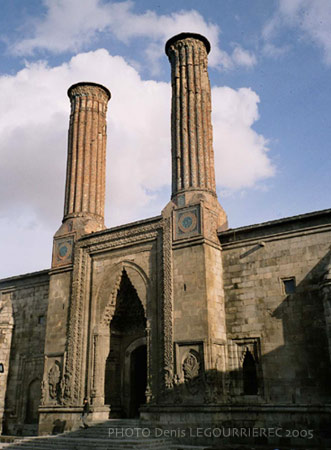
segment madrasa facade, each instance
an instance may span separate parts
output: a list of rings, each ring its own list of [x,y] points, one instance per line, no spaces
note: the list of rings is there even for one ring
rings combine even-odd
[[[62,424],[62,430],[73,430],[79,426],[84,397],[89,398],[92,423],[113,418],[139,418],[160,424],[229,424],[235,426],[322,430],[329,422],[331,407],[330,361],[331,353],[331,209],[233,229],[228,227],[226,214],[216,196],[211,116],[211,94],[207,66],[210,44],[205,37],[192,33],[181,33],[167,41],[166,51],[171,67],[172,91],[171,124],[172,196],[159,216],[107,229],[104,224],[106,137],[106,113],[111,94],[104,86],[91,82],[76,83],[67,90],[71,105],[69,129],[65,198],[62,224],[54,236],[51,269],[0,280],[0,421],[3,434],[23,434],[34,429],[40,434],[53,433],[55,425]]]

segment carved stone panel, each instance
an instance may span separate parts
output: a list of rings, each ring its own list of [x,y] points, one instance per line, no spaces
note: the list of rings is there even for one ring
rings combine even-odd
[[[176,393],[177,403],[181,397],[192,401],[202,401],[204,389],[204,357],[203,342],[175,342],[176,368],[176,373],[174,379],[174,385]]]
[[[45,366],[44,377],[42,383],[42,390],[41,401],[42,405],[54,405],[52,406],[63,404],[64,400],[65,392],[65,380],[63,376],[63,355],[53,355],[45,358]]]
[[[181,208],[174,211],[174,240],[190,238],[190,237],[197,236],[201,234],[201,210],[200,205],[193,205],[195,206]]]
[[[67,236],[54,239],[53,250],[53,256],[52,267],[58,267],[73,263],[73,255],[74,235],[69,235]]]

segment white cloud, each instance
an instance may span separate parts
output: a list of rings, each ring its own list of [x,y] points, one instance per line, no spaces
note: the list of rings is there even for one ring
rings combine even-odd
[[[280,58],[290,50],[290,46],[289,45],[281,46],[277,46],[270,42],[266,42],[262,47],[262,51],[264,55],[275,59],[279,59]]]
[[[277,10],[271,20],[266,23],[263,32],[263,36],[270,45],[272,40],[277,37],[282,27],[291,27],[300,31],[302,36],[307,40],[312,42],[323,50],[324,60],[327,65],[331,65],[331,4],[330,0],[279,0]],[[277,47],[273,46],[268,48],[270,49],[277,57]]]
[[[159,15],[149,10],[141,14],[134,13],[134,2],[130,1],[104,3],[100,0],[48,0],[44,0],[47,14],[40,20],[34,19],[30,27],[32,35],[24,38],[12,45],[11,50],[21,55],[31,55],[38,50],[44,50],[56,53],[80,50],[103,33],[111,34],[119,40],[128,44],[132,39],[143,38],[148,38],[149,42],[146,46],[146,56],[152,64],[151,68],[155,74],[158,70],[158,60],[163,54],[164,43],[172,36],[184,31],[196,32],[205,36],[210,40],[212,48],[209,60],[210,66],[227,69],[239,66],[250,66],[255,64],[255,55],[237,46],[231,56],[219,47],[219,27],[215,24],[208,22],[195,10],[184,10],[165,15]]]
[[[254,66],[257,62],[255,55],[251,52],[248,51],[244,49],[239,45],[236,45],[234,49],[232,54],[232,58],[234,65],[250,67]]]
[[[62,209],[66,153],[66,140],[69,112],[69,100],[66,95],[67,88],[74,82],[87,79],[107,85],[112,92],[112,98],[109,104],[108,171],[108,192],[111,186],[111,223],[125,221],[136,217],[154,195],[148,192],[168,184],[170,177],[169,157],[168,150],[170,146],[169,121],[170,87],[166,83],[150,81],[142,81],[136,70],[125,62],[124,58],[110,56],[106,49],[74,56],[69,63],[51,69],[44,63],[32,64],[14,76],[5,76],[0,78],[0,125],[2,172],[0,183],[1,191],[7,190],[8,195],[0,198],[0,210],[10,212],[29,205],[37,215],[46,220],[59,223]]]
[[[121,57],[111,55],[103,49],[97,51],[79,54],[67,63],[51,68],[42,62],[29,65],[14,76],[0,76],[0,152],[1,164],[0,191],[6,194],[0,197],[0,229],[5,222],[13,232],[10,236],[7,229],[6,240],[13,239],[16,243],[16,231],[31,243],[35,241],[32,235],[35,229],[40,236],[51,236],[60,225],[62,219],[67,145],[67,133],[70,107],[66,92],[70,84],[83,80],[102,83],[112,91],[112,97],[109,103],[108,124],[106,222],[109,226],[159,214],[167,200],[171,176],[170,159],[170,113],[171,93],[170,84],[141,79],[137,71]],[[252,125],[258,118],[258,96],[249,89],[234,90],[226,87],[215,87],[213,91],[213,119],[217,180],[219,188],[238,189],[255,185],[261,179],[273,175],[273,169],[266,153],[267,140],[252,129]],[[12,258],[19,257],[13,250]],[[36,245],[36,255],[40,251]],[[50,255],[45,265],[49,265]],[[51,253],[51,240],[48,248]]]
[[[51,51],[57,53],[68,51],[77,51],[92,40],[97,35],[98,31],[103,31],[108,25],[112,15],[112,8],[118,17],[122,14],[122,10],[129,8],[129,2],[118,3],[114,9],[111,4],[100,5],[98,0],[68,0],[43,0],[46,11],[42,18],[31,18],[31,22],[29,27],[32,35],[20,41],[13,45],[13,50],[19,54],[26,55],[33,53],[37,49],[42,49]]]
[[[259,96],[249,88],[243,88],[236,90],[226,87],[216,87],[212,89],[213,107],[213,123],[216,175],[218,186],[232,190],[248,187],[252,187],[260,180],[275,175],[275,169],[267,154],[268,148],[268,141],[251,127],[259,119],[258,110]]]

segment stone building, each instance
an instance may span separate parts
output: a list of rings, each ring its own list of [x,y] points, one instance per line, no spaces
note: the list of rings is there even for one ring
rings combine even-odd
[[[109,229],[104,226],[106,114],[110,93],[104,86],[88,82],[75,84],[68,90],[71,106],[63,224],[54,235],[52,265],[50,270],[0,280],[0,361],[4,369],[0,376],[0,419],[6,433],[23,433],[39,424],[39,434],[51,433],[58,424],[69,431],[77,426],[84,396],[91,398],[92,421],[101,421],[113,417],[139,417],[162,424],[230,424],[234,426],[321,430],[328,421],[330,410],[331,307],[331,209],[229,230],[226,215],[216,196],[211,117],[211,97],[207,68],[208,40],[200,35],[184,32],[167,41],[166,52],[171,64],[172,92],[171,130],[172,146],[172,197],[159,216]]]

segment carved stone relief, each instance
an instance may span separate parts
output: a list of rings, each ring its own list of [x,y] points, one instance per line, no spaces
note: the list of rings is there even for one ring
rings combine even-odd
[[[45,357],[44,365],[45,365],[44,377],[41,383],[41,406],[52,405],[59,405],[65,403],[64,399],[68,397],[66,381],[66,379],[63,374],[63,363],[64,359],[63,355],[59,355],[55,356]]]
[[[171,218],[165,218],[163,221],[163,259],[162,263],[163,269],[163,302],[162,306],[163,314],[163,342],[160,340],[161,345],[159,350],[161,356],[163,353],[163,374],[164,386],[162,386],[162,393],[165,400],[167,396],[173,388],[174,384],[174,380],[173,341],[172,319],[173,309],[173,292],[172,269],[172,227]]]
[[[60,382],[61,376],[60,369],[58,361],[56,361],[49,370],[48,375],[49,397],[54,400],[57,400],[59,395],[60,386]]]
[[[176,403],[180,403],[184,400],[186,401],[203,402],[204,383],[204,361],[203,342],[175,342],[176,368],[176,373],[172,378],[172,388],[174,400]]]
[[[184,377],[184,381],[186,385],[188,392],[193,395],[197,394],[201,388],[202,376],[202,364],[200,359],[200,355],[195,350],[191,349],[186,355],[182,365],[182,369]]]

